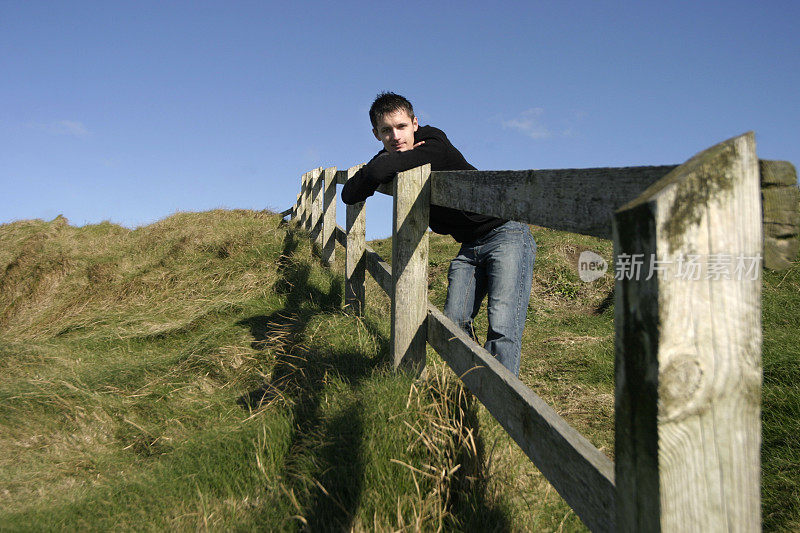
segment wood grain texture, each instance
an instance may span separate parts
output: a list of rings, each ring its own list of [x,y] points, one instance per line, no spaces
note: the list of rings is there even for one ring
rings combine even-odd
[[[347,234],[344,229],[337,225],[334,234],[336,240],[342,247],[346,248],[347,244]]]
[[[757,258],[762,250],[762,226],[759,175],[754,138],[751,132],[712,147],[689,160],[618,211],[613,221],[616,263],[640,253],[645,260],[640,280],[630,270],[631,280],[619,273],[616,285],[616,439],[617,527],[622,531],[760,531],[760,508],[761,266],[758,260],[751,274],[735,275],[736,257]],[[732,257],[730,275],[710,278],[712,258]],[[686,257],[699,256],[700,269],[687,278]],[[663,269],[645,280],[652,256]]]
[[[366,264],[365,249],[366,245],[365,238],[366,213],[365,202],[361,202],[346,206],[346,250],[345,273],[345,307],[351,312],[357,315],[362,315],[365,303],[365,276]],[[346,170],[348,179],[361,167],[357,166]]]
[[[762,189],[771,186],[797,186],[797,174],[796,169],[792,163],[787,161],[763,160],[759,160],[760,181]]]
[[[313,171],[306,172],[306,180],[304,192],[304,229],[310,233],[312,227],[313,195]]]
[[[323,187],[323,170],[321,166],[312,170],[310,174],[310,179],[311,195],[310,193],[311,213],[309,229],[312,238],[319,251],[322,247],[322,227],[323,195],[322,191]]]
[[[531,170],[511,171],[437,171],[431,173],[431,202],[436,205],[455,208],[534,224],[545,227],[611,239],[611,221],[614,210],[637,197],[656,181],[675,169],[677,165],[609,168]],[[783,161],[761,161],[762,190],[778,185],[783,187],[779,194],[784,198],[779,204],[766,200],[763,210],[766,235],[777,230],[788,236],[765,239],[765,266],[776,269],[787,267],[790,261],[796,260],[800,224],[797,220],[798,204],[796,171],[791,163]],[[377,191],[391,196],[391,184],[384,184]],[[779,229],[773,224],[783,224]]]
[[[761,176],[761,187],[763,207],[764,239],[764,267],[776,270],[788,268],[797,257],[800,246],[800,189],[798,189],[796,169],[791,163],[784,161],[772,161],[760,160],[759,165]]]
[[[336,243],[334,235],[336,227],[336,167],[329,167],[324,170],[322,176],[323,183],[322,187],[323,191],[322,196],[322,235],[321,239],[322,245],[322,259],[328,265],[332,265],[335,259],[335,255]]]
[[[303,226],[305,230],[310,232],[312,223],[312,213],[313,205],[312,207],[313,187],[313,172],[310,171],[306,173],[306,181],[304,191],[304,224]]]
[[[796,262],[800,248],[800,242],[796,235],[792,237],[782,237],[764,236],[764,266],[776,270],[782,270],[790,267],[793,263],[787,258],[793,258]]]
[[[435,307],[428,304],[427,340],[461,379],[469,390],[478,398],[547,478],[585,524],[593,531],[613,531],[615,516],[614,466],[610,460],[564,420],[538,396]]]
[[[776,186],[761,190],[764,209],[764,215],[765,233],[775,237],[792,236],[797,235],[800,222],[800,213],[798,209],[798,201],[800,197],[800,189],[796,186]]]
[[[392,270],[390,265],[376,252],[370,246],[365,246],[366,265],[366,269],[386,294],[391,297],[392,291]]]
[[[607,238],[611,237],[611,219],[616,208],[636,197],[650,185],[668,173],[675,166],[507,171],[459,171],[433,172],[431,180],[431,200],[433,204],[525,222],[555,229]]]
[[[299,219],[298,217],[299,215],[300,202],[301,194],[298,193],[296,196],[296,200],[294,205],[292,207],[292,211],[291,220],[296,223],[298,223]],[[302,182],[301,184],[301,190],[302,188]]]
[[[306,222],[308,214],[308,204],[307,200],[308,192],[308,171],[301,176],[301,184],[298,208],[298,223],[301,228],[306,228]]]
[[[637,197],[647,188],[678,166],[676,165],[606,168],[525,170],[517,171],[437,171],[431,173],[432,204],[517,220],[545,227],[611,239],[611,221],[614,210]],[[798,194],[796,169],[789,161],[760,160],[760,186],[765,195],[762,211],[764,216],[764,266],[774,269],[786,268],[795,260],[800,246],[798,212],[800,198]],[[381,193],[392,196],[392,183],[386,183],[376,190]],[[347,178],[346,171],[337,171],[337,182],[344,184]],[[765,192],[776,186],[781,190]]]
[[[425,347],[426,333],[424,326],[427,304],[428,228],[430,201],[430,163],[398,174],[393,181],[394,192],[393,215],[392,270],[391,326],[390,350],[396,368],[403,367],[420,374],[425,366],[426,351]]]

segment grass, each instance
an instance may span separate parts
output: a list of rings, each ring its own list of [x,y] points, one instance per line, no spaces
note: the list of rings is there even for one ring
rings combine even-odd
[[[764,528],[775,530],[800,531],[800,370],[797,365],[800,360],[800,334],[797,327],[797,319],[800,315],[800,264],[796,261],[789,270],[778,272],[764,271],[762,325],[763,331],[762,448],[762,509]]]
[[[454,483],[462,479],[454,462],[466,454],[446,406],[461,389],[443,370],[429,383],[393,372],[387,358],[388,327],[381,310],[370,309],[364,318],[342,313],[343,278],[317,261],[305,233],[282,226],[277,215],[247,211],[214,211],[205,213],[182,213],[133,232],[110,224],[74,228],[64,220],[16,222],[0,228],[0,530],[90,529],[95,530],[254,530],[387,530],[450,527],[465,520],[453,504]],[[493,504],[484,502],[474,512],[493,517]]]
[[[463,388],[434,352],[428,351],[429,375],[424,381],[392,370],[388,358],[388,298],[369,279],[366,315],[358,318],[342,312],[342,252],[331,270],[319,263],[305,233],[286,226],[272,212],[218,211],[179,214],[134,231],[107,223],[77,229],[62,218],[0,225],[0,530],[105,529],[126,530],[476,530],[582,531],[586,528],[493,419]],[[575,265],[581,251],[590,249],[610,259],[610,242],[533,227],[538,249],[520,377],[595,445],[613,458],[613,281],[607,276],[589,284],[579,281]],[[800,313],[800,267],[764,276],[763,506],[766,531],[800,529],[798,497],[800,394],[797,365],[800,343],[795,322]],[[441,309],[445,303],[447,266],[459,246],[451,238],[431,237],[429,299]],[[384,239],[371,245],[389,261],[391,243]],[[479,336],[486,331],[485,309],[475,324]]]

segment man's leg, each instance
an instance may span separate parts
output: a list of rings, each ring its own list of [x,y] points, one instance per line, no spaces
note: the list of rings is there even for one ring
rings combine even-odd
[[[487,276],[488,292],[488,320],[489,324],[485,348],[497,357],[500,362],[515,375],[519,375],[521,352],[521,342],[530,296],[536,246],[529,229],[527,225],[516,222],[509,222],[495,230],[483,246],[482,257]]]
[[[458,254],[451,262],[448,274],[448,286],[444,314],[465,331],[474,339],[473,320],[477,314],[486,291],[486,280],[485,273],[476,267],[474,248],[468,245],[463,245]]]

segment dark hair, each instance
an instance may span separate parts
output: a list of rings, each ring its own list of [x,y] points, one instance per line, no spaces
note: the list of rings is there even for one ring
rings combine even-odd
[[[399,110],[403,110],[407,112],[410,118],[414,119],[414,114],[412,104],[404,97],[392,92],[381,92],[375,99],[371,106],[369,113],[371,122],[373,127],[377,128],[377,120],[381,117]]]

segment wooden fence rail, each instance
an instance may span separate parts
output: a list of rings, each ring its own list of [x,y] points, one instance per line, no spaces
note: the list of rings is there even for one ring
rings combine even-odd
[[[365,203],[347,206],[346,230],[336,225],[336,184],[345,184],[362,165],[345,170],[317,168],[303,175],[295,206],[283,212],[309,231],[325,261],[333,263],[336,241],[345,248],[345,305],[355,313],[363,313],[365,273],[369,273],[392,300],[390,350],[395,366],[421,372],[425,364],[425,344],[430,344],[520,446],[592,531],[760,530],[760,419],[761,335],[760,316],[761,258],[769,268],[782,268],[796,257],[799,222],[795,167],[786,162],[757,160],[752,132],[713,146],[681,165],[617,168],[507,171],[431,171],[428,165],[404,172],[378,190],[394,197],[391,267],[365,243]],[[433,204],[614,240],[616,265],[639,257],[638,275],[616,271],[615,342],[616,359],[615,444],[616,465],[427,300],[428,209]],[[711,257],[740,265],[745,257],[756,263],[742,276],[684,278],[675,275],[685,256],[700,257],[707,268]]]
[[[588,527],[594,531],[613,531],[615,513],[614,468],[612,461],[573,428],[537,395],[435,307],[429,304],[427,326],[428,341],[461,379],[465,385],[485,406],[546,477]]]

